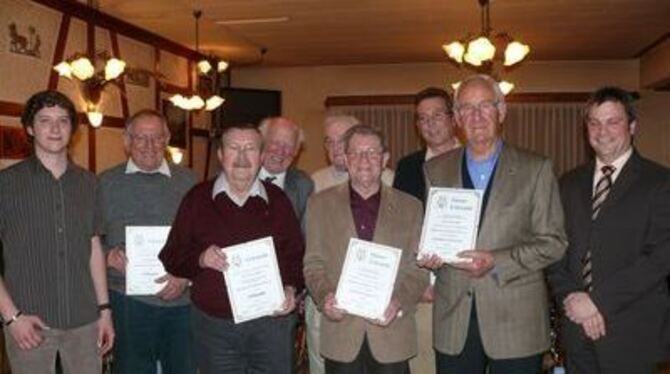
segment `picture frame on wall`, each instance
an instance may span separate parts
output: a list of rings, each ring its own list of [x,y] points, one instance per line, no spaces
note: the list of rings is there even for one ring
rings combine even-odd
[[[183,149],[187,149],[188,143],[187,139],[188,133],[188,113],[185,111],[175,106],[167,99],[161,99],[161,107],[162,113],[167,120],[167,124],[171,134],[170,139],[169,146],[175,147]]]
[[[9,126],[4,126],[0,125],[0,169],[15,163],[30,156],[32,148],[25,130],[21,127]]]

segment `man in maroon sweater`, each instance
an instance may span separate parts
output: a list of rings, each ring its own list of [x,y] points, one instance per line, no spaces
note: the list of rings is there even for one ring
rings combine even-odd
[[[282,317],[295,309],[295,293],[303,287],[302,264],[304,245],[299,224],[289,200],[279,187],[258,180],[261,149],[261,135],[253,125],[241,125],[227,128],[221,138],[221,146],[217,154],[223,170],[216,179],[196,185],[183,199],[167,242],[159,257],[169,273],[192,280],[191,298],[194,307],[192,317],[196,360],[201,374],[228,372],[290,373],[290,362],[285,345],[293,343],[282,327]],[[220,249],[272,235],[287,300],[275,316],[262,318],[238,324],[234,323],[222,271],[228,267],[226,256]]]

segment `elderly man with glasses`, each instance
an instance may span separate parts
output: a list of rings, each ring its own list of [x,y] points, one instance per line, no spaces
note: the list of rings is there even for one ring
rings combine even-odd
[[[308,203],[306,236],[307,244],[304,266],[305,281],[314,300],[321,312],[320,354],[325,358],[325,370],[326,374],[389,373],[405,374],[409,368],[407,360],[416,354],[416,330],[414,316],[416,304],[428,283],[428,274],[417,266],[414,259],[420,233],[422,217],[421,203],[414,197],[384,185],[381,180],[382,172],[388,159],[382,133],[368,126],[358,125],[351,128],[345,133],[343,141],[344,160],[350,175],[349,183],[344,183],[315,195]],[[399,268],[391,299],[382,318],[377,321],[349,314],[339,306],[335,297],[337,281],[340,277],[349,242],[353,238],[369,241],[394,247],[402,250]]]
[[[485,75],[474,75],[465,79],[455,93],[455,118],[466,139],[465,148],[432,159],[424,165],[428,187],[446,187],[482,190],[483,198],[476,247],[459,253],[464,261],[445,263],[435,255],[418,260],[420,264],[437,271],[434,304],[434,343],[438,373],[533,373],[541,373],[542,353],[549,348],[549,297],[542,270],[562,257],[567,244],[563,223],[563,214],[556,181],[550,161],[501,141],[501,132],[507,109],[504,98],[495,80]]]
[[[127,262],[125,252],[126,226],[171,226],[181,199],[196,182],[195,174],[190,170],[167,162],[164,157],[170,136],[166,121],[162,114],[154,110],[146,109],[135,113],[127,122],[123,138],[128,160],[102,173],[100,177],[103,205],[105,232],[103,243],[106,253],[111,302],[114,310],[114,321],[117,331],[117,343],[114,347],[113,373],[139,373],[156,372],[156,361],[160,362],[165,373],[196,373],[191,351],[190,304],[188,290],[188,280],[168,274],[155,281],[162,283],[161,291],[153,295],[126,296],[125,277]]]

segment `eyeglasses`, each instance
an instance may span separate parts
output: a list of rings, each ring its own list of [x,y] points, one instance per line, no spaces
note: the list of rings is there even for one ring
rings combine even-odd
[[[343,144],[343,139],[333,139],[326,137],[324,140],[324,144],[326,148],[328,148],[341,147]]]
[[[361,160],[365,158],[370,161],[376,162],[380,160],[384,152],[380,149],[370,148],[366,150],[356,151],[351,151],[346,153],[347,157],[351,160],[356,161]]]
[[[417,122],[418,124],[423,126],[438,122],[442,122],[446,121],[449,117],[449,113],[440,112],[432,115],[418,115],[417,118]]]
[[[260,151],[259,147],[255,144],[248,144],[244,145],[234,144],[224,144],[224,147],[229,150],[239,153],[253,152]]]
[[[460,116],[465,117],[473,116],[477,111],[481,114],[490,114],[497,109],[497,107],[500,102],[498,101],[483,101],[475,105],[471,104],[467,104],[459,105],[456,110]]]
[[[162,135],[160,136],[137,135],[136,135],[130,135],[131,140],[136,143],[143,145],[151,144],[154,145],[161,145],[165,143],[166,139],[166,137]]]

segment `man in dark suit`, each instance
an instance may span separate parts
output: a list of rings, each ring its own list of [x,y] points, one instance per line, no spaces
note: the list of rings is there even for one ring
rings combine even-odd
[[[415,123],[420,135],[426,146],[425,148],[406,156],[398,161],[393,187],[402,191],[409,193],[425,203],[425,181],[423,173],[423,165],[425,161],[460,146],[459,140],[456,136],[452,115],[452,99],[446,91],[431,86],[419,92],[415,98],[416,112]]]
[[[452,114],[452,99],[446,91],[431,86],[419,92],[415,98],[416,111],[415,122],[418,132],[425,143],[426,147],[399,160],[396,170],[394,181],[395,188],[413,195],[425,204],[425,178],[423,172],[423,163],[461,145],[456,137]],[[431,284],[424,293],[423,302],[417,306],[416,316],[418,337],[418,354],[410,362],[412,372],[430,374],[435,372],[435,361],[432,343],[432,304],[434,278],[431,276]]]
[[[564,259],[553,267],[549,275],[555,296],[565,309],[563,339],[567,357],[567,368],[570,373],[653,373],[660,356],[663,327],[670,314],[670,301],[666,280],[670,267],[670,175],[667,169],[642,157],[632,146],[633,136],[637,129],[637,118],[631,96],[625,91],[618,88],[606,87],[595,92],[587,104],[585,121],[589,142],[595,153],[595,160],[583,165],[568,173],[561,179],[561,195],[566,215],[566,227],[570,244]]]
[[[263,151],[261,155],[261,161],[262,165],[258,175],[260,179],[274,184],[281,188],[289,199],[300,224],[304,237],[305,225],[305,215],[308,197],[314,192],[314,184],[311,178],[304,172],[292,166],[304,140],[303,130],[294,122],[284,117],[270,117],[261,121],[259,128],[263,137]],[[296,359],[294,350],[299,320],[297,313],[292,313],[282,319],[283,327],[288,330],[287,335],[290,339],[285,345],[288,354],[292,357],[292,372],[296,371],[295,365]]]
[[[258,177],[262,180],[267,180],[284,190],[292,204],[297,217],[304,232],[304,215],[308,199],[314,189],[314,183],[306,173],[292,166],[293,163],[301,148],[304,138],[303,132],[297,124],[287,118],[279,117],[273,117],[262,120],[259,128],[263,136],[262,166]]]

